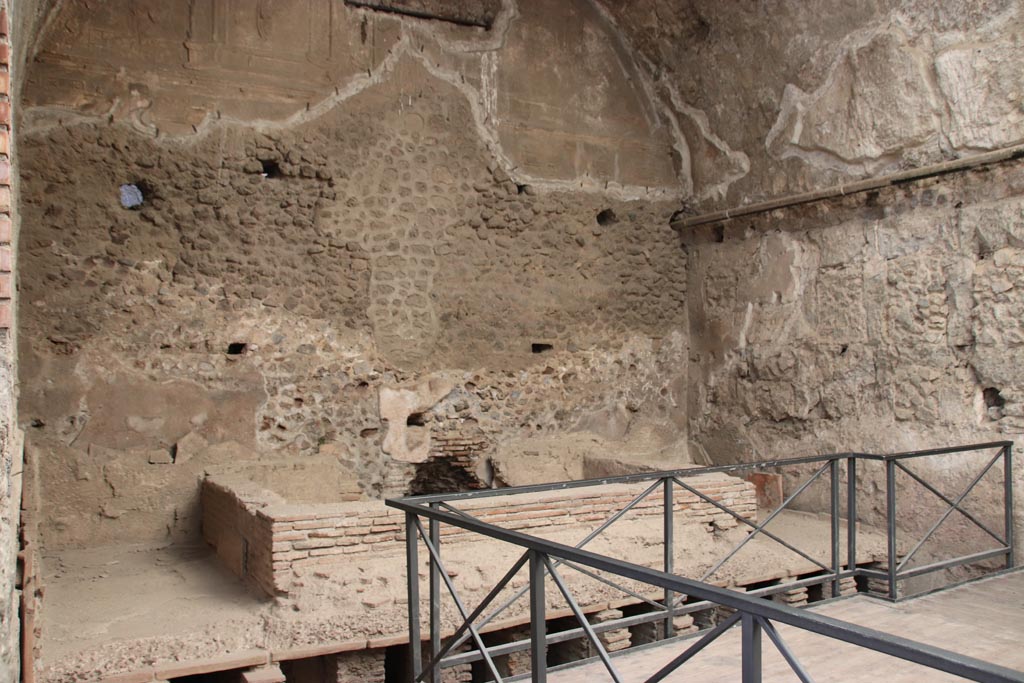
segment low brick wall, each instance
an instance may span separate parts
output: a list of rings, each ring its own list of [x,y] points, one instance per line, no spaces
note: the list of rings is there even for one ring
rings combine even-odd
[[[211,477],[205,480],[202,493],[204,538],[211,543],[233,572],[270,594],[286,593],[293,567],[328,567],[367,554],[402,553],[404,548],[404,513],[384,506],[381,501],[299,505],[282,502],[279,496],[233,476],[229,478]],[[635,485],[610,485],[465,501],[456,505],[482,521],[511,529],[531,532],[590,527],[614,514],[643,490]],[[739,514],[752,518],[756,516],[756,498],[753,484],[721,473],[688,477],[686,483]],[[698,497],[676,487],[675,508],[686,524],[715,524],[726,529],[737,525],[736,520]],[[662,499],[657,491],[632,509],[631,518],[661,516]],[[459,528],[446,526],[441,529],[446,542],[476,542],[487,539]]]
[[[208,478],[204,482],[201,492],[202,526],[204,540],[215,548],[219,557],[231,571],[268,594],[273,595],[278,592],[273,571],[273,524],[269,518],[254,514],[254,510],[265,504],[266,496],[273,495],[262,489],[246,490],[235,483],[217,483]]]

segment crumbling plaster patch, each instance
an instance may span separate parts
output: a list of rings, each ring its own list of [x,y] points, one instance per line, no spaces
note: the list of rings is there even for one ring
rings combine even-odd
[[[382,451],[403,462],[417,463],[425,461],[429,457],[431,441],[429,425],[411,423],[410,418],[429,410],[450,393],[456,387],[453,379],[440,376],[432,376],[413,383],[391,387],[381,387],[379,391],[379,409],[382,422],[386,423],[387,431],[382,444]]]
[[[1017,57],[1020,53],[1019,8],[1010,7],[993,15],[971,33],[962,30],[934,31],[898,11],[888,17],[888,21],[847,35],[822,84],[810,93],[791,83],[784,88],[779,114],[765,141],[769,155],[781,160],[796,158],[811,167],[857,176],[873,174],[909,163],[919,164],[947,156],[994,149],[1024,141],[1024,82]]]
[[[456,88],[470,104],[476,132],[500,167],[520,184],[529,184],[543,191],[581,191],[598,193],[621,199],[671,199],[683,196],[689,184],[687,167],[680,167],[675,178],[661,177],[661,183],[638,185],[622,177],[618,163],[610,172],[593,175],[588,171],[575,177],[566,178],[546,176],[543,171],[531,171],[531,159],[515,158],[506,150],[498,131],[503,122],[497,111],[499,81],[494,78],[495,70],[506,58],[508,34],[521,18],[515,0],[504,0],[494,26],[488,31],[476,31],[472,38],[461,37],[465,33],[441,23],[378,17],[372,10],[345,8],[351,22],[369,15],[391,27],[396,36],[378,63],[356,70],[333,87],[333,92],[280,118],[266,119],[257,114],[242,116],[210,110],[188,129],[164,129],[162,117],[153,110],[152,90],[160,87],[157,79],[149,78],[147,84],[133,81],[129,73],[133,65],[125,64],[115,80],[120,84],[120,91],[110,102],[109,109],[102,109],[102,99],[87,102],[70,100],[54,106],[37,89],[34,94],[41,102],[26,110],[26,132],[104,118],[127,121],[142,134],[151,135],[169,143],[206,135],[225,126],[245,125],[269,132],[292,128],[314,120],[367,89],[393,77],[396,64],[404,58],[415,59],[435,77]],[[588,30],[605,32],[601,40],[591,44],[591,49],[605,50],[623,71],[615,85],[640,105],[647,127],[655,131],[662,129],[657,105],[648,100],[648,93],[627,49],[610,24],[596,24]],[[675,129],[666,129],[668,147],[678,147],[682,141],[672,138]],[[590,0],[576,0],[582,9],[591,7]],[[556,63],[560,59],[557,53],[548,57]],[[649,131],[638,131],[640,135],[649,135]]]
[[[781,159],[796,157],[813,166],[855,175],[874,173],[899,161],[903,152],[922,147],[936,148],[940,142],[939,100],[931,86],[926,56],[910,46],[906,36],[897,30],[886,30],[851,36],[835,61],[825,82],[810,94],[789,83],[784,90],[779,117],[765,141],[769,151]]]

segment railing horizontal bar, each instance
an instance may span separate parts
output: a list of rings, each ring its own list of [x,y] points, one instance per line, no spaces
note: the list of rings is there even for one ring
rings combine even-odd
[[[877,651],[955,675],[984,683],[1024,683],[1024,673],[1019,672],[971,657],[850,623],[744,595],[731,591],[572,547],[481,522],[467,519],[435,509],[424,508],[416,503],[394,499],[387,502],[389,506],[430,518],[512,544],[660,587],[708,600],[760,617],[795,626],[814,633]]]
[[[669,471],[640,473],[610,477],[492,489],[405,497],[391,500],[400,500],[406,503],[421,505],[433,502],[461,500],[565,490],[612,484],[635,483],[671,477],[688,477],[716,473],[727,473],[823,462],[854,457],[879,460],[885,457],[868,454],[840,453],[746,463],[690,468]]]
[[[634,626],[646,623],[663,621],[666,615],[662,612],[650,612],[591,625],[593,630],[598,633]],[[492,656],[500,656],[530,649],[530,641],[526,639],[492,646],[487,649]],[[583,638],[587,635],[581,627],[576,627],[571,629],[547,634],[546,643],[550,645]],[[446,667],[479,661],[483,658],[476,650],[445,657],[442,661],[442,666]],[[706,608],[713,606],[709,602]]]
[[[755,462],[681,469],[668,471],[633,474],[573,481],[463,492],[404,497],[398,500],[413,504],[472,499],[572,489],[611,484],[632,483],[662,479],[669,476],[686,477],[714,473],[727,473],[823,462],[840,459],[885,460],[911,458],[960,452],[966,452],[1013,445],[1011,441],[996,441],[969,445],[890,454],[876,454],[848,452]]]
[[[967,452],[1012,446],[1013,441],[996,441],[981,443],[922,450],[880,455],[880,458],[886,460],[895,460],[947,454],[962,452]]]
[[[885,571],[866,568],[857,568],[856,574],[870,578],[876,578],[884,580],[888,580],[888,573]]]
[[[1006,555],[1009,551],[1009,547],[1003,547],[947,560],[900,571],[896,574],[898,579],[906,579],[914,577],[955,566],[977,562],[992,558]]]

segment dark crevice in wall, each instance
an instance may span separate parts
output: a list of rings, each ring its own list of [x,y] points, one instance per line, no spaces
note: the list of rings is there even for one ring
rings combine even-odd
[[[608,226],[617,223],[619,219],[613,210],[608,208],[599,212],[596,216],[597,223],[601,226]]]

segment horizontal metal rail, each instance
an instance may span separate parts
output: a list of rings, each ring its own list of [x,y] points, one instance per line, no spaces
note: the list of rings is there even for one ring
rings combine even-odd
[[[983,683],[1024,683],[1024,673],[951,651],[818,614],[750,597],[728,589],[717,587],[555,542],[400,500],[389,500],[387,504],[410,514],[422,516],[530,550],[539,555],[557,558],[615,574],[626,578],[697,597],[756,617],[790,625],[800,629],[876,651],[947,673]]]
[[[419,657],[419,578],[409,572],[410,662],[416,680],[437,680],[441,668],[482,659],[500,682],[493,657],[530,648],[532,661],[543,660],[546,646],[586,636],[615,680],[619,678],[597,634],[618,628],[664,620],[666,638],[673,634],[673,617],[722,606],[735,610],[743,627],[743,680],[760,681],[761,634],[766,634],[801,680],[810,680],[774,627],[776,621],[977,681],[1024,683],[1024,674],[973,658],[760,599],[764,596],[802,586],[831,582],[833,596],[839,596],[841,579],[859,577],[879,579],[888,583],[887,599],[899,600],[898,582],[955,566],[1003,557],[1007,568],[1014,566],[1013,527],[1012,442],[1002,441],[889,454],[845,453],[647,473],[483,491],[411,497],[387,501],[387,505],[406,512],[408,566],[416,566],[417,535],[425,543],[430,555],[431,605],[431,661],[425,668]],[[450,502],[654,481],[573,547],[486,523]],[[698,581],[674,575],[674,487],[699,499],[754,530]],[[441,563],[439,526],[444,523],[524,548],[523,556],[470,615]],[[688,478],[713,473],[734,473],[812,464],[821,465],[758,524],[683,481]],[[810,578],[740,593],[703,582],[760,533],[817,566],[824,573]],[[584,547],[661,486],[663,490],[663,571],[588,552]],[[830,471],[831,558],[826,565],[764,528],[825,472]],[[883,462],[886,482],[885,503],[888,532],[887,566],[882,570],[857,566],[857,460]],[[653,611],[591,625],[556,570],[562,564],[652,607]],[[949,506],[905,557],[897,557],[897,498],[896,475],[901,471]],[[947,496],[901,462],[909,459],[991,449],[1000,449],[961,494]],[[911,559],[955,511],[1000,544],[997,548],[910,568]],[[1003,538],[962,507],[965,499],[1001,459],[1004,476],[1004,534]],[[480,638],[481,628],[529,591],[532,618],[530,639],[487,647]],[[579,621],[581,627],[549,634],[544,629],[543,585],[545,574],[553,579]],[[440,642],[439,586],[443,580],[465,621],[442,649]],[[480,621],[484,611],[529,559],[531,582]],[[840,553],[840,461],[846,461],[847,559],[844,571]],[[661,604],[599,572],[661,588]],[[477,649],[455,654],[454,649],[473,639]],[[648,680],[658,680],[676,667],[670,665]],[[546,681],[546,674],[535,667],[534,682]],[[419,517],[430,519],[430,534],[425,531]],[[693,655],[683,655],[675,666]]]
[[[666,610],[659,610],[592,624],[594,632],[600,633],[665,620]],[[748,591],[743,594],[752,597],[769,597],[774,594],[798,588],[820,585],[832,580],[831,575],[821,575],[813,577]],[[490,646],[489,651],[492,656],[501,656],[530,649],[530,640],[526,639]],[[546,644],[551,645],[579,639],[587,635],[581,627],[546,634]],[[715,608],[715,603],[705,600],[700,600],[673,608],[671,616],[683,616]],[[446,667],[483,660],[482,654],[474,650],[444,657],[441,662]],[[856,572],[845,572],[841,578],[856,576]],[[568,563],[564,566],[574,566]]]
[[[425,504],[433,502],[448,502],[565,490],[612,484],[624,484],[663,479],[673,476],[698,476],[703,474],[726,473],[817,463],[852,458],[860,460],[882,461],[904,459],[1009,446],[1013,446],[1013,441],[997,441],[954,447],[905,452],[894,454],[876,454],[852,452],[819,455],[745,463],[697,467],[655,472],[648,472],[616,476],[492,489],[404,497],[397,500],[413,504]]]

